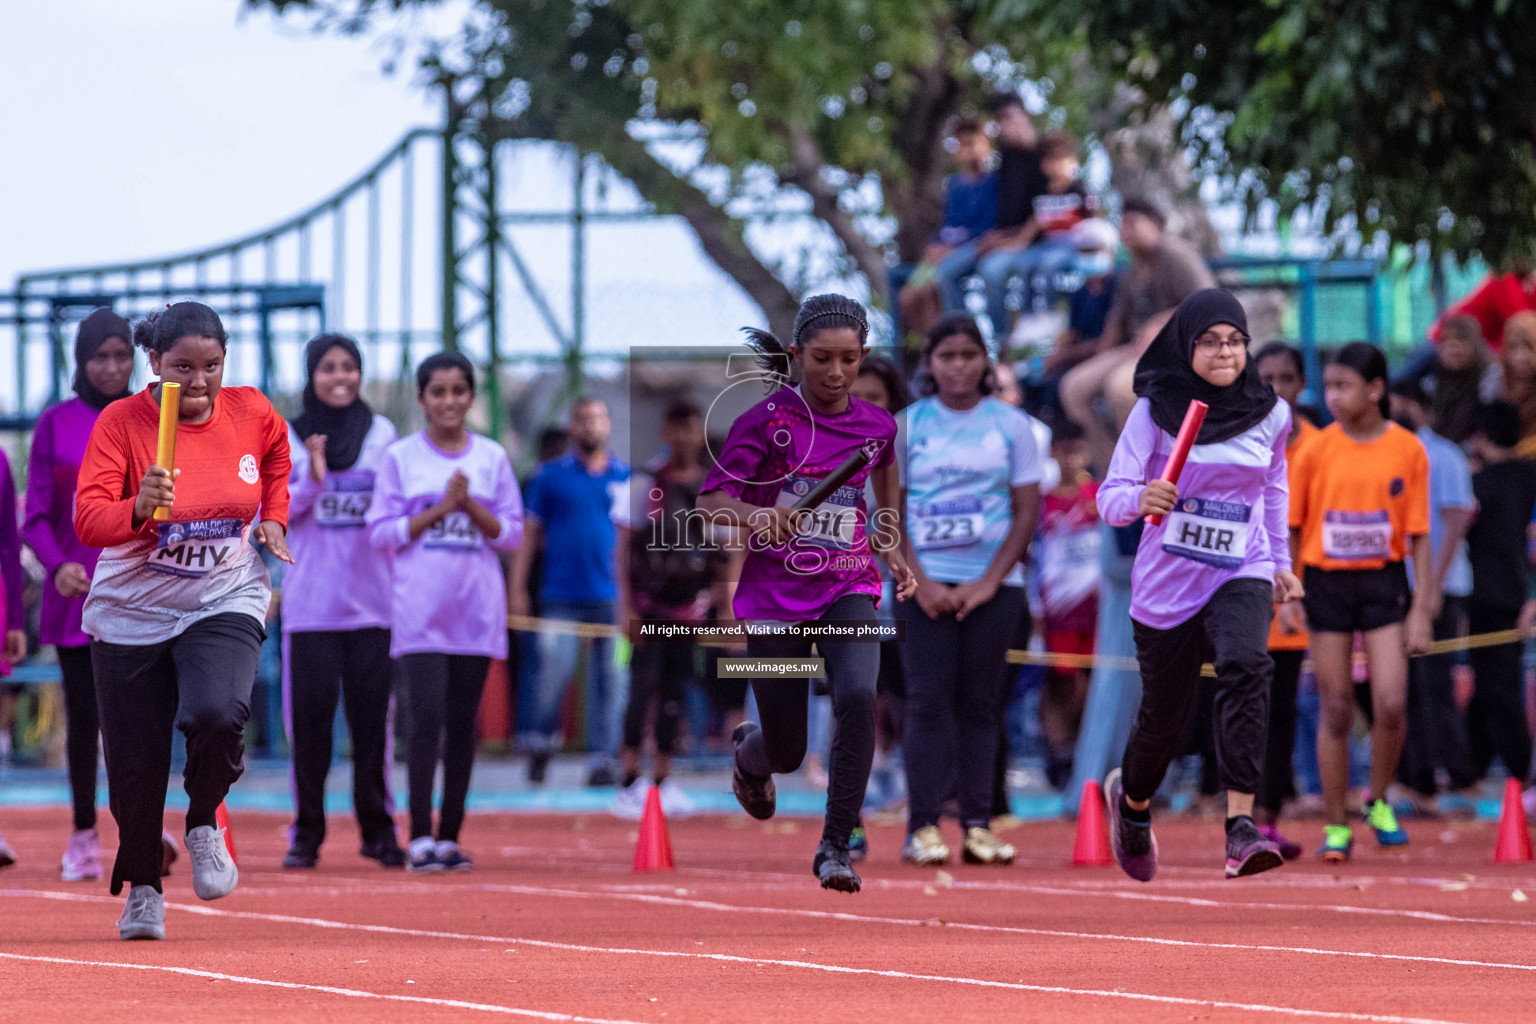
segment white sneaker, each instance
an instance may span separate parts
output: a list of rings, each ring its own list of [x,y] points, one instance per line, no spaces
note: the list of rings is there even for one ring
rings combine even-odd
[[[17,856],[14,850],[6,841],[3,835],[0,835],[0,868],[6,867],[15,864],[17,860]]]
[[[99,834],[95,829],[72,831],[61,865],[61,876],[63,881],[100,881],[104,875],[101,863]]]
[[[203,900],[214,900],[227,895],[235,889],[240,874],[229,854],[225,840],[225,830],[199,825],[187,834],[186,839],[192,862],[194,893]]]
[[[162,894],[149,885],[136,885],[131,887],[123,912],[117,922],[122,940],[162,940],[166,938],[164,926],[165,911]]]
[[[666,778],[659,786],[660,798],[664,814],[670,818],[685,818],[695,813],[697,807],[680,785],[670,778]]]
[[[639,820],[642,816],[649,789],[652,784],[648,778],[639,777],[631,784],[618,790],[609,805],[610,812],[616,817],[626,820]],[[665,801],[665,786],[661,793]]]

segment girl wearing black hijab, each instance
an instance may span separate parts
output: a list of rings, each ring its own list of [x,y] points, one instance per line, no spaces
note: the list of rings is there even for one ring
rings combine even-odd
[[[1157,846],[1150,827],[1149,804],[1180,744],[1186,720],[1199,693],[1201,664],[1210,659],[1216,667],[1215,746],[1221,780],[1227,791],[1226,874],[1228,878],[1269,870],[1283,863],[1277,846],[1258,832],[1251,815],[1265,750],[1272,663],[1266,645],[1275,603],[1300,600],[1301,584],[1291,571],[1286,453],[1291,413],[1248,363],[1246,318],[1238,301],[1227,291],[1203,288],[1186,298],[1140,359],[1134,376],[1137,402],[1121,436],[1097,499],[1102,516],[1112,526],[1125,526],[1146,515],[1161,515],[1163,521],[1144,530],[1133,569],[1131,615],[1143,686],[1142,700],[1121,766],[1105,782],[1112,847],[1122,868],[1133,878],[1149,882],[1157,868]],[[1191,400],[1210,406],[1177,485],[1160,480]]]
[[[375,472],[385,449],[397,439],[391,422],[375,414],[361,397],[362,356],[355,342],[342,335],[321,335],[307,345],[303,412],[290,423],[291,458],[289,544],[296,563],[286,571],[282,608],[286,722],[292,751],[296,812],[284,868],[314,868],[325,833],[324,790],[332,755],[332,726],[340,696],[353,742],[353,802],[361,834],[361,855],[389,867],[402,867],[405,859],[395,833],[387,782],[392,666],[390,655],[390,576],[387,558],[369,543],[363,519],[372,502]]]
[[[22,537],[46,570],[39,629],[41,642],[55,647],[63,681],[66,715],[66,745],[73,806],[73,830],[62,859],[61,874],[65,881],[98,881],[103,875],[96,821],[99,732],[96,689],[88,637],[81,628],[83,605],[100,552],[80,542],[74,527],[75,494],[82,457],[99,414],[111,403],[129,395],[134,364],[132,331],[127,321],[109,308],[96,309],[79,324],[75,344],[74,397],[44,410],[36,425],[31,446]],[[163,835],[162,872],[166,874],[178,851],[173,837]]]

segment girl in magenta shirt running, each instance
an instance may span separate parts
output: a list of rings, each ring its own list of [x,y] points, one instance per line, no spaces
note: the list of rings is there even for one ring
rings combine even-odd
[[[736,419],[716,463],[702,485],[697,508],[747,529],[748,549],[733,603],[737,619],[800,624],[832,622],[873,625],[882,583],[871,554],[878,553],[895,574],[898,599],[910,597],[917,583],[897,550],[898,483],[895,460],[896,423],[892,414],[849,393],[867,352],[868,324],[862,305],[841,295],[822,295],[809,298],[800,308],[788,349],[764,331],[749,332],[769,378],[770,394]],[[878,638],[815,642],[830,685],[836,721],[824,831],[812,867],[823,888],[857,893],[861,882],[850,862],[849,840],[863,802],[875,746],[875,702],[880,650]],[[777,804],[772,774],[797,771],[807,749],[808,680],[770,677],[752,681],[762,725],[748,722],[736,728],[733,788],[744,809],[756,819],[772,818]],[[818,506],[797,515],[792,507],[862,447],[871,460]],[[762,659],[810,657],[811,640],[749,638],[748,657]],[[880,508],[872,526],[865,500],[865,482],[872,478]]]

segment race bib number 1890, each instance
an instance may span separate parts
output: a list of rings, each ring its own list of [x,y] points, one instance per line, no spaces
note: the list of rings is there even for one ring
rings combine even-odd
[[[1392,532],[1389,514],[1385,509],[1368,512],[1325,511],[1322,533],[1323,552],[1326,558],[1341,561],[1383,561],[1388,559]]]

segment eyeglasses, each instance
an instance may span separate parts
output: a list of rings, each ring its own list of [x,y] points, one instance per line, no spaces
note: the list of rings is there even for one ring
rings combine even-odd
[[[1198,338],[1195,343],[1195,349],[1206,356],[1215,356],[1228,346],[1234,350],[1244,350],[1248,347],[1250,339],[1240,334],[1227,339],[1223,339],[1209,335]]]

